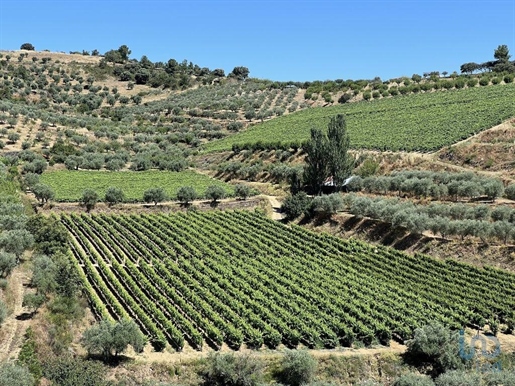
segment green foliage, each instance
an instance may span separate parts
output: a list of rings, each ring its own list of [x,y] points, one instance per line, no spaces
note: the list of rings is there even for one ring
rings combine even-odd
[[[287,350],[282,358],[280,366],[280,373],[279,377],[282,382],[287,385],[296,386],[307,384],[313,381],[317,367],[317,360],[306,350]]]
[[[10,362],[5,362],[0,365],[0,386],[34,386],[34,378],[27,368],[15,364]]]
[[[354,165],[354,161],[348,153],[350,141],[346,128],[346,124],[344,116],[339,114],[335,117],[331,118],[328,127],[327,135],[328,141],[328,148],[327,152],[328,160],[328,170],[332,177],[337,190],[339,190],[344,181],[350,174]]]
[[[4,302],[0,300],[0,325],[3,324],[3,323],[8,315],[8,311],[6,306]]]
[[[24,229],[13,229],[15,230],[10,230],[0,233],[0,248],[3,248],[6,252],[15,254],[18,258],[22,255],[24,251],[31,248],[34,242],[34,238],[30,232]]]
[[[342,196],[338,193],[334,193],[334,194],[318,196],[313,199],[312,204],[310,210],[316,214],[320,216],[329,216],[336,213],[344,209],[344,204]]]
[[[300,192],[286,198],[281,207],[281,211],[286,214],[286,218],[289,220],[293,220],[307,212],[311,205],[312,199],[304,192]]]
[[[435,381],[436,386],[477,386],[482,384],[481,374],[477,372],[463,371],[458,371],[455,370],[442,373]]]
[[[177,193],[177,200],[187,206],[187,205],[193,201],[197,198],[197,194],[194,188],[190,186],[186,186],[179,188],[179,189]]]
[[[34,237],[35,246],[35,250],[45,255],[50,256],[58,252],[65,253],[68,249],[69,236],[66,229],[56,216],[51,216],[35,215],[30,218],[27,223],[27,228]]]
[[[242,200],[246,200],[250,195],[251,193],[251,189],[248,185],[242,184],[237,184],[235,187],[235,196],[241,198]]]
[[[95,190],[91,189],[87,189],[83,190],[82,195],[79,201],[80,205],[81,205],[86,207],[86,211],[89,212],[95,207],[99,199],[99,195],[98,194]]]
[[[513,200],[515,200],[515,184],[511,184],[507,186],[505,190],[505,195],[508,199]]]
[[[33,192],[37,200],[38,200],[43,204],[51,200],[55,197],[55,194],[51,187],[45,184],[37,183],[32,189]]]
[[[15,254],[6,252],[0,250],[0,273],[1,277],[7,277],[17,265],[17,258]]]
[[[18,363],[26,367],[35,379],[35,382],[37,385],[43,374],[43,370],[42,365],[37,356],[36,350],[36,346],[35,335],[32,327],[28,327],[25,333],[24,337],[24,341],[18,355]]]
[[[311,131],[311,136],[309,141],[305,145],[303,150],[306,154],[303,181],[310,187],[312,192],[316,194],[320,194],[323,183],[327,177],[328,171],[328,151],[329,145],[327,136],[323,132],[322,130],[313,128]]]
[[[407,374],[403,375],[398,378],[393,382],[393,386],[434,386],[434,383],[430,377],[423,375],[412,373]]]
[[[109,320],[104,319],[84,332],[82,339],[82,343],[90,354],[101,354],[105,361],[109,361],[113,356],[116,357],[127,349],[128,345],[132,346],[137,353],[143,350],[146,340],[136,324],[132,319],[123,319],[117,322],[113,322]]]
[[[458,352],[459,348],[459,336],[457,332],[451,331],[446,327],[436,323],[415,329],[413,339],[407,341],[406,359],[420,367],[431,366],[431,374],[438,375],[449,370],[461,369],[464,366],[463,361]]]
[[[24,43],[20,46],[20,50],[29,50],[34,51],[35,49],[35,47],[30,43]]]
[[[205,386],[258,386],[264,381],[263,373],[264,365],[259,358],[248,354],[244,355],[236,355],[232,353],[228,354],[222,354],[217,352],[208,356],[206,360],[206,365],[203,372],[204,382]]]
[[[26,293],[23,298],[22,306],[31,309],[31,312],[34,313],[43,305],[46,300],[46,297],[42,294]]]
[[[74,358],[64,355],[45,362],[43,370],[44,376],[54,383],[52,385],[61,386],[108,386],[109,384],[105,379],[106,368],[101,363],[89,360],[85,360],[78,358]]]
[[[208,186],[205,193],[205,197],[209,199],[211,199],[212,203],[216,203],[219,200],[225,198],[226,194],[225,190],[220,186],[218,185],[212,185]]]
[[[163,188],[159,187],[155,187],[157,188],[151,188],[147,190],[143,193],[143,201],[147,203],[153,202],[155,206],[156,205],[161,202],[165,201],[167,198],[167,196]]]
[[[108,203],[108,205],[114,205],[123,202],[125,198],[123,190],[121,188],[113,187],[108,187],[106,191],[104,199],[104,201]]]

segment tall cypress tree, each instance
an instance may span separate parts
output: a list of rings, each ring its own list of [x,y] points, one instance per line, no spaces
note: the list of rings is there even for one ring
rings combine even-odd
[[[328,167],[330,175],[332,175],[336,190],[340,190],[341,187],[344,181],[350,174],[354,165],[354,159],[347,153],[350,145],[350,140],[346,128],[346,124],[344,116],[340,113],[336,117],[332,117],[328,125]]]
[[[304,148],[306,155],[305,161],[306,165],[304,169],[304,181],[312,190],[313,194],[320,194],[323,183],[327,176],[328,172],[328,138],[320,129],[312,128],[310,140],[306,144]]]

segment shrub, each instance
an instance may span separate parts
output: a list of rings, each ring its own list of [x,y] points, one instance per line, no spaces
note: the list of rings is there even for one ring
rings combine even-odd
[[[481,379],[480,374],[476,372],[456,371],[448,371],[448,372],[441,374],[435,381],[436,386],[476,386],[481,384]]]
[[[179,188],[179,189],[177,193],[177,200],[183,204],[187,206],[190,202],[194,201],[197,198],[197,194],[194,188],[190,186],[186,186]]]
[[[34,377],[30,373],[26,367],[23,367],[9,362],[7,362],[0,365],[0,385],[11,386],[30,386],[34,385]]]
[[[412,373],[408,373],[398,378],[394,381],[393,386],[434,386],[432,379],[426,376]]]
[[[240,355],[236,356],[234,353],[226,354],[217,353],[208,355],[206,362],[206,366],[203,372],[204,384],[208,386],[255,386],[260,385],[263,381],[263,370],[264,366],[261,360],[251,355]]]
[[[314,378],[317,367],[317,360],[306,350],[287,350],[281,362],[280,374],[279,376],[282,382],[288,385],[297,386],[311,382]]]
[[[515,200],[515,184],[511,184],[506,187],[505,192],[504,192],[506,197],[511,200]]]
[[[288,197],[287,197],[282,205],[281,210],[285,213],[288,220],[292,220],[298,217],[304,213],[308,210],[311,204],[311,198],[309,198],[305,192],[300,192],[296,194]]]
[[[61,356],[44,363],[43,373],[46,378],[53,382],[52,384],[63,386],[103,386],[108,385],[104,379],[106,371],[105,367],[99,362],[85,360],[73,358],[69,356]]]
[[[235,186],[235,194],[238,198],[239,197],[244,200],[251,194],[251,190],[249,186],[244,184],[239,184]]]
[[[436,376],[448,370],[459,369],[463,367],[463,362],[459,355],[459,340],[457,332],[453,332],[438,323],[431,325],[427,325],[421,328],[417,328],[414,333],[414,338],[407,342],[406,359],[410,362],[423,367],[427,366],[431,368],[432,375]]]

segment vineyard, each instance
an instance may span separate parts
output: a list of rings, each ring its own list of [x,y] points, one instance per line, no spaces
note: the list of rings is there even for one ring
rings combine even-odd
[[[172,172],[151,170],[139,172],[114,172],[92,171],[61,171],[44,173],[41,177],[41,182],[50,186],[55,192],[55,200],[62,202],[75,202],[79,200],[84,190],[88,188],[96,191],[103,198],[108,187],[116,187],[122,189],[128,202],[141,202],[145,191],[151,188],[162,187],[168,196],[174,199],[179,188],[183,186],[192,186],[197,192],[199,197],[203,197],[208,186],[215,185],[223,187],[229,196],[233,195],[234,191],[230,185],[201,174],[192,171]]]
[[[312,127],[325,128],[331,116],[338,114],[345,114],[352,147],[370,149],[400,151],[432,151],[459,141],[483,130],[494,126],[515,115],[515,106],[512,101],[515,96],[515,84],[487,87],[475,87],[464,89],[425,93],[414,95],[381,99],[368,102],[353,103],[323,108],[314,108],[305,110],[256,125],[244,132],[207,144],[205,148],[209,151],[229,150],[235,145],[242,146],[256,142],[269,143],[290,143],[294,140],[301,141],[308,139]]]
[[[199,351],[206,346],[219,350],[224,343],[236,350],[242,346],[275,348],[282,343],[288,346],[326,347],[349,346],[358,341],[366,345],[410,338],[414,328],[435,320],[456,329],[469,324],[483,325],[487,319],[498,318],[500,322],[512,322],[512,311],[515,305],[515,276],[489,267],[482,269],[450,261],[438,261],[423,255],[412,256],[390,249],[314,233],[296,226],[286,227],[259,214],[244,211],[179,213],[171,215],[151,214],[112,216],[103,214],[89,215],[68,214],[60,217],[71,235],[71,258],[80,273],[84,290],[96,315],[105,318],[132,317],[149,337],[155,349],[160,351],[168,344],[180,351],[188,344]]]

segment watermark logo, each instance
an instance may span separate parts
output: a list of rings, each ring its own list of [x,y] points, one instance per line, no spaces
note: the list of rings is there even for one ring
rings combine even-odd
[[[461,358],[468,361],[472,360],[476,369],[480,371],[501,371],[502,368],[500,360],[495,361],[499,356],[501,352],[500,342],[494,335],[485,335],[478,333],[472,337],[468,347],[465,341],[465,331],[460,329],[459,344],[459,354]],[[479,341],[481,349],[477,352],[476,348]]]

